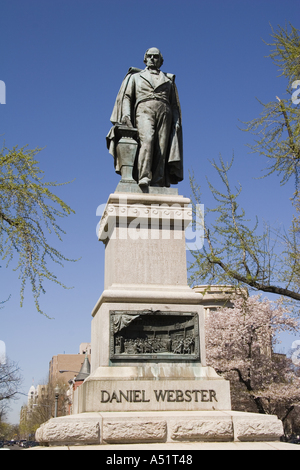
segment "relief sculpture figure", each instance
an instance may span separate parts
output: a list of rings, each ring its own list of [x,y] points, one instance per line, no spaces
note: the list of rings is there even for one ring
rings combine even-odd
[[[180,357],[183,359],[187,356],[196,360],[199,356],[199,342],[198,317],[194,313],[170,312],[167,314],[158,310],[157,312],[143,311],[111,311],[111,344],[112,360],[117,356],[121,359],[131,359],[134,357],[137,361],[140,358],[146,359],[153,354],[162,359],[165,358]]]

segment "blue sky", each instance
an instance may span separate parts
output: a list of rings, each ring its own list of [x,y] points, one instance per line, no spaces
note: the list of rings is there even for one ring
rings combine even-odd
[[[41,301],[42,308],[56,320],[49,320],[37,313],[28,287],[23,308],[20,307],[18,274],[2,265],[0,301],[12,296],[0,311],[0,340],[5,342],[8,356],[20,365],[24,378],[23,390],[26,394],[34,378],[35,384],[47,377],[49,360],[58,353],[78,353],[80,343],[90,340],[91,311],[103,289],[104,246],[96,239],[97,206],[105,203],[118,184],[119,176],[114,173],[113,161],[106,148],[105,137],[110,128],[110,117],[115,98],[123,78],[130,66],[143,68],[144,50],[154,46],[160,48],[165,59],[163,71],[176,74],[183,118],[185,179],[178,187],[180,194],[189,196],[188,170],[193,169],[202,190],[205,205],[212,206],[212,199],[204,176],[217,183],[214,172],[208,160],[217,159],[220,152],[225,160],[230,160],[234,150],[235,162],[231,174],[232,183],[240,182],[243,187],[241,202],[249,217],[289,226],[292,213],[289,198],[293,190],[293,182],[281,188],[277,176],[255,181],[267,163],[260,157],[250,154],[245,145],[251,137],[238,129],[239,119],[246,121],[257,117],[261,109],[255,97],[267,102],[278,96],[284,96],[286,83],[267,56],[270,51],[261,39],[269,41],[270,23],[275,27],[290,21],[295,27],[300,28],[299,0],[153,0],[149,2],[141,0],[2,0],[0,26],[1,49],[0,78],[6,85],[6,105],[0,105],[0,133],[7,147],[29,145],[29,148],[46,147],[39,155],[40,166],[45,172],[45,180],[62,182],[76,180],[69,185],[58,188],[56,193],[77,212],[61,223],[67,233],[63,242],[56,241],[57,248],[70,258],[82,258],[78,263],[69,263],[56,271],[60,280],[74,289],[64,290],[54,285],[46,285],[46,294]],[[22,398],[14,406],[10,418],[17,423]],[[286,339],[286,348],[290,347],[293,340]]]

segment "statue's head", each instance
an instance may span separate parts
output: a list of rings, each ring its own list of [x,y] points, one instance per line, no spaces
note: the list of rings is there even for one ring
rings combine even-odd
[[[144,62],[146,65],[147,66],[153,66],[158,69],[161,67],[164,61],[163,57],[159,49],[155,48],[151,48],[147,50],[144,56]]]

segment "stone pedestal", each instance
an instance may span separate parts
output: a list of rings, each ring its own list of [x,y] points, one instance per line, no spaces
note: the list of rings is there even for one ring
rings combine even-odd
[[[202,295],[196,293],[187,286],[185,230],[192,220],[190,200],[164,188],[161,194],[115,193],[110,196],[100,224],[99,238],[105,245],[105,289],[93,311],[91,375],[78,390],[76,398],[76,412],[164,411],[231,410],[229,383],[217,375],[214,370],[206,366],[204,313],[201,304]]]
[[[159,412],[113,412],[86,413],[51,419],[37,430],[36,439],[40,442],[51,446],[94,445],[156,443],[174,443],[178,445],[183,442],[264,442],[278,441],[282,433],[282,422],[275,416],[229,411],[210,411],[179,412],[161,411]]]
[[[275,417],[231,412],[230,391],[229,382],[218,376],[214,370],[206,365],[205,348],[205,322],[202,301],[203,296],[189,288],[187,282],[185,229],[192,222],[192,212],[189,199],[174,194],[175,190],[166,188],[150,188],[148,193],[134,192],[134,182],[128,192],[116,192],[110,196],[99,226],[99,238],[105,245],[105,288],[92,313],[92,343],[91,374],[75,392],[72,417],[50,420],[37,431],[37,440],[55,445],[61,443],[81,443],[171,442],[182,440],[278,440],[282,432],[282,423]]]

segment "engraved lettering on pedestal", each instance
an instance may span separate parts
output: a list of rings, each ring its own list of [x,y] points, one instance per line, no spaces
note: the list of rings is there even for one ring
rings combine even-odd
[[[110,311],[110,326],[111,330],[110,339],[110,354],[111,360],[165,360],[169,359],[182,360],[200,360],[199,327],[198,313],[192,312],[131,311]]]
[[[170,402],[192,402],[190,401],[199,402],[214,402],[212,401],[218,402],[216,395],[216,390],[184,390],[186,391],[180,390],[154,390],[155,397],[157,402],[163,401]]]
[[[152,400],[156,399],[156,402],[174,402],[178,403],[185,402],[190,402],[192,401],[196,403],[201,402],[218,402],[217,395],[215,390],[153,390],[153,394],[148,396],[146,390],[112,390],[114,391],[101,390],[101,403],[122,403],[126,402],[133,403],[148,403]]]

